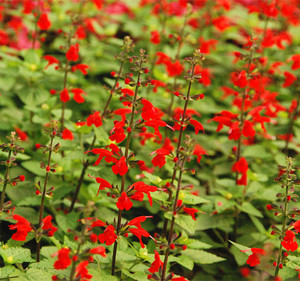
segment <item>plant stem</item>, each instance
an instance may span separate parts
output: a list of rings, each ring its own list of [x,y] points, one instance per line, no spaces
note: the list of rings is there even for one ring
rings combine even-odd
[[[288,202],[287,198],[289,186],[289,184],[286,184],[285,197],[284,207],[284,211],[283,215],[284,215],[283,223],[281,233],[281,237],[285,234],[286,230],[286,223],[288,214],[287,213],[287,208]],[[279,266],[281,262],[282,256],[282,244],[280,243],[279,253],[277,261],[277,263],[275,271],[275,277],[278,276],[279,270]]]
[[[135,112],[137,96],[139,86],[138,85],[140,82],[140,76],[141,74],[139,70],[138,75],[133,102],[132,109],[129,126],[131,130],[128,134],[126,142],[125,151],[125,156],[127,167],[128,165],[128,156],[130,143],[132,135],[132,131],[133,123]],[[114,244],[113,254],[112,259],[112,268],[111,275],[115,276],[115,268],[117,249],[117,243],[118,245],[117,239]],[[121,222],[122,214],[122,210],[119,210],[118,214],[117,227],[117,237],[120,233]],[[120,193],[121,195],[125,188],[126,174],[122,176]],[[141,59],[139,67],[140,68],[141,68],[142,62],[142,57]]]
[[[184,107],[181,120],[180,119],[181,125],[179,133],[179,136],[177,144],[176,152],[176,156],[178,159],[183,135],[183,124],[186,117],[186,112],[189,100],[192,81],[189,82],[189,83],[186,100],[185,101]],[[166,234],[168,225],[168,221],[165,217],[162,233],[162,237],[166,237]],[[174,165],[174,168],[171,182],[171,186],[172,186],[176,178],[176,175],[177,171]],[[169,201],[171,201],[173,193],[171,189],[167,191],[169,192],[168,202]],[[191,78],[194,76],[195,64],[192,66],[191,77]]]
[[[44,207],[44,204],[46,192],[47,184],[50,171],[46,171],[46,174],[43,189],[40,207],[39,214],[39,219],[38,229],[39,231],[42,226],[42,223]],[[51,134],[50,139],[49,153],[48,157],[47,166],[48,168],[50,166],[52,150],[53,145],[54,135]],[[40,260],[40,251],[41,241],[41,237],[39,237],[39,240],[37,244],[37,262],[41,261]]]
[[[10,149],[8,155],[7,159],[7,163],[9,160],[9,163],[7,164],[4,178],[4,182],[3,189],[1,195],[0,212],[2,211],[4,203],[5,198],[6,188],[8,183],[9,177],[10,160],[11,154],[12,151]]]
[[[77,185],[75,191],[75,193],[72,200],[71,205],[69,209],[69,212],[72,212],[73,209],[78,197],[84,178],[86,171],[90,163],[87,159],[83,162],[83,166],[80,177],[79,177]],[[101,113],[101,118],[103,118],[105,117],[111,100],[114,92],[117,86],[119,79],[120,76],[122,72],[124,61],[123,59],[121,62],[121,64],[118,73],[118,75],[116,79],[113,87],[111,91],[110,90],[110,95],[106,103],[102,115]],[[89,148],[89,150],[92,150],[94,147],[96,140],[96,135],[95,133],[91,144]]]

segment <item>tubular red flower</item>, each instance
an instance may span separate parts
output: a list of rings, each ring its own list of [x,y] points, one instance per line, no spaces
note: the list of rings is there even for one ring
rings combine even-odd
[[[23,217],[19,215],[13,215],[13,219],[17,221],[14,225],[9,225],[9,229],[12,230],[17,230],[17,232],[12,235],[12,239],[18,241],[26,241],[26,238],[28,234],[32,229],[32,228],[29,221],[28,221]]]

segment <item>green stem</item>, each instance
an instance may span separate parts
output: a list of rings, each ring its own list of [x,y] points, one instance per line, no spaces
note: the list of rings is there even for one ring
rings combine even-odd
[[[4,183],[3,188],[1,195],[0,212],[2,211],[4,203],[6,190],[7,184],[8,184],[9,176],[10,161],[11,153],[13,151],[9,150],[8,157],[7,156],[7,161],[9,161],[8,165],[7,163],[4,179]]]
[[[48,179],[50,171],[46,171],[46,174],[43,189],[41,200],[40,208],[39,213],[39,219],[38,230],[41,231],[43,217],[44,205],[46,192]],[[51,158],[52,150],[53,145],[54,135],[51,134],[50,141],[49,152],[47,164],[47,167],[50,167]],[[41,261],[40,260],[40,251],[41,241],[41,237],[38,237],[37,250],[37,262]]]
[[[138,85],[140,82],[140,76],[141,74],[139,70],[134,97],[133,102],[132,111],[130,119],[129,128],[131,128],[131,130],[128,134],[126,142],[125,151],[125,156],[127,167],[128,165],[128,156],[130,143],[132,135],[132,131],[133,123],[135,112],[137,96],[139,86]],[[117,239],[114,244],[113,254],[112,259],[112,268],[111,275],[115,276],[115,268],[117,249]],[[122,214],[122,210],[119,210],[118,214],[117,227],[117,237],[120,233],[121,222]],[[122,176],[120,193],[121,195],[125,188],[126,174]],[[140,62],[139,68],[141,68],[142,62],[142,58]]]
[[[78,197],[84,178],[86,171],[90,164],[91,163],[87,160],[83,162],[83,166],[80,177],[79,176],[78,182],[76,187],[74,196],[73,197],[70,208],[69,207],[69,212],[72,212],[73,209]],[[113,87],[110,93],[110,95],[105,105],[101,118],[103,118],[106,116],[108,107],[112,98],[114,92],[117,86],[119,79],[120,76],[122,72],[124,61],[123,59],[121,62],[121,64],[118,73],[118,75],[116,79]],[[92,150],[94,147],[96,140],[96,136],[95,133],[91,144],[89,148],[89,150]]]

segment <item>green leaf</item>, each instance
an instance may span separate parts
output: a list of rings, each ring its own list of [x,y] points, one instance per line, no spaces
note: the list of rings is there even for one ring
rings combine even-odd
[[[253,253],[251,252],[249,247],[236,243],[230,240],[228,241],[231,243],[241,251],[248,250],[250,251],[245,251],[245,254],[249,256],[250,255]]]
[[[26,272],[26,275],[27,279],[31,281],[42,280],[52,280],[52,275],[54,275],[54,271],[52,272],[47,271],[43,269],[32,268],[28,268],[30,269]]]
[[[10,276],[19,276],[21,272],[13,266],[11,265],[5,265],[5,267],[1,268],[0,271],[0,276],[1,280],[2,278],[6,278]],[[13,278],[10,280],[14,280]]]
[[[177,263],[185,267],[190,270],[192,270],[194,266],[194,262],[188,257],[184,255],[182,255],[177,258]]]
[[[239,209],[244,212],[250,215],[257,216],[255,217],[260,217],[262,218],[263,216],[261,212],[255,208],[252,204],[248,202],[245,202],[241,205],[243,206],[238,206]]]
[[[160,177],[156,176],[155,176],[152,174],[148,172],[144,171],[143,173],[145,176],[149,181],[151,183],[155,185],[160,183],[163,180]]]
[[[192,194],[188,192],[181,192],[179,198],[182,199],[183,203],[188,204],[194,205],[204,203],[206,203],[211,202],[207,200],[198,196]]]
[[[55,253],[58,251],[58,248],[54,246],[45,246],[41,248],[41,253],[40,251],[41,255],[43,255],[45,257],[49,258]]]
[[[128,277],[132,278],[134,280],[141,281],[145,281],[149,280],[147,278],[147,274],[146,274],[142,272],[131,273],[127,270],[126,269],[122,269],[122,273],[126,275]]]
[[[6,248],[6,249],[2,247],[1,249],[0,247],[0,254],[5,262],[13,264],[14,263],[32,262],[35,260],[31,258],[31,253],[29,249],[27,249],[19,247],[14,247]]]
[[[78,221],[80,213],[77,213],[73,212],[66,215],[64,215],[58,214],[56,217],[56,221],[60,229],[62,229],[66,234],[68,231],[68,229],[76,229],[77,224],[78,226]]]
[[[182,215],[180,214],[181,215],[176,215],[175,223],[191,234],[194,234],[196,230],[197,222],[196,220],[193,220],[191,216]],[[170,220],[172,219],[172,215],[169,213],[165,213],[165,217]]]
[[[41,169],[40,166],[40,162],[31,160],[30,161],[26,161],[21,163],[22,166],[29,171],[36,175],[41,176],[45,176],[45,170]]]
[[[223,258],[208,252],[201,250],[188,249],[184,251],[181,254],[191,259],[193,262],[201,264],[210,264],[223,261],[226,260]]]

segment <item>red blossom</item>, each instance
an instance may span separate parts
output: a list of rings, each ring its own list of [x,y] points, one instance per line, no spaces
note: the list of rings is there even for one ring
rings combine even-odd
[[[104,247],[103,246],[99,246],[94,248],[90,250],[89,249],[89,253],[93,254],[97,254],[102,256],[105,257],[106,257],[106,251]]]
[[[298,246],[297,242],[296,241],[295,235],[291,230],[287,230],[285,234],[285,236],[281,244],[287,251],[292,251],[292,252],[297,250]]]
[[[143,200],[143,193],[147,194],[150,206],[152,206],[152,198],[150,192],[154,192],[157,191],[157,187],[156,186],[152,186],[148,185],[141,181],[135,183],[132,185],[133,189],[137,192],[131,196],[131,199],[140,201]]]
[[[173,63],[170,61],[169,60],[166,64],[166,69],[168,73],[169,76],[172,77],[181,75],[181,73],[182,73],[184,69],[183,67],[178,60]]]
[[[50,55],[45,55],[43,58],[48,61],[48,63],[45,68],[46,70],[50,65],[55,64],[59,64],[59,60],[54,57]]]
[[[232,170],[233,172],[237,172],[242,174],[242,176],[241,178],[237,180],[237,184],[240,185],[247,185],[247,170],[249,169],[248,166],[247,160],[243,157],[242,157],[233,165]]]
[[[246,75],[246,71],[244,70],[240,72],[235,72],[231,73],[231,80],[235,86],[242,88],[244,88],[246,87],[248,83]]]
[[[69,101],[70,99],[69,93],[67,88],[64,88],[60,93],[60,100],[65,103]]]
[[[112,166],[112,169],[113,173],[117,175],[118,173],[121,177],[122,176],[126,174],[128,170],[128,166],[127,165],[125,156],[123,156],[115,163],[116,164]]]
[[[164,263],[161,260],[158,252],[155,249],[155,259],[153,263],[152,263],[150,268],[147,270],[152,273],[158,272],[160,268],[162,268]]]
[[[142,241],[142,237],[150,237],[150,234],[145,230],[141,228],[132,228],[128,230],[134,235],[137,236],[140,241],[141,247],[144,248],[145,248],[145,246],[143,242]]]
[[[193,153],[193,155],[196,155],[197,157],[197,162],[200,163],[201,158],[202,160],[202,155],[207,154],[205,150],[205,149],[202,148],[200,144],[197,143],[195,146]]]
[[[14,127],[15,130],[18,135],[18,137],[19,137],[21,141],[26,141],[28,138],[28,134],[27,136],[26,132],[23,131],[19,128],[18,127]]]
[[[55,261],[54,266],[55,269],[65,269],[71,265],[72,261],[70,257],[69,258],[70,251],[71,250],[67,248],[63,248],[59,250],[59,251],[52,255],[53,256],[57,256],[58,254],[58,259],[59,260]]]
[[[13,234],[11,238],[14,240],[19,241],[26,241],[26,238],[28,234],[32,229],[30,222],[28,221],[23,217],[15,214],[14,216],[13,214],[13,219],[17,221],[14,225],[9,225],[9,229],[12,230],[17,230],[17,232]]]
[[[65,127],[62,133],[62,138],[66,140],[73,140],[74,138],[73,133],[71,131],[66,128]]]
[[[87,118],[87,126],[91,127],[94,123],[95,127],[99,127],[102,126],[102,120],[100,114],[100,113],[101,112],[97,111],[92,114],[90,114]]]
[[[51,215],[49,215],[45,217],[42,221],[42,229],[47,230],[48,230],[47,235],[47,236],[52,237],[57,230],[57,228],[53,226],[51,220],[53,219]]]
[[[300,68],[300,54],[295,54],[297,55],[294,55],[289,59],[293,61],[292,68],[291,66],[292,70],[296,70]]]
[[[70,91],[74,94],[73,99],[78,103],[83,103],[85,99],[84,98],[82,95],[87,95],[84,91],[84,90],[79,88],[75,88]]]
[[[76,276],[74,276],[80,280],[88,280],[92,278],[92,275],[88,274],[88,272],[87,268],[86,268],[89,263],[89,261],[83,261],[79,263],[76,268]]]
[[[294,224],[293,222],[293,226],[297,233],[300,232],[300,220],[296,221]]]
[[[85,154],[91,152],[95,154],[99,154],[99,156],[97,160],[94,164],[94,166],[99,165],[101,161],[103,158],[107,159],[109,157],[113,155],[113,153],[105,149],[98,148],[94,148],[96,149],[93,149],[89,151],[85,152]]]
[[[196,213],[200,211],[194,208],[190,208],[184,207],[183,210],[184,212],[191,216],[192,216],[193,220],[196,220],[195,216],[195,212]]]
[[[242,250],[242,252],[249,251],[253,252],[252,253],[248,258],[246,262],[252,267],[256,266],[256,265],[260,264],[260,257],[261,255],[265,255],[265,251],[263,249],[257,248],[252,248],[248,250]]]
[[[150,41],[154,44],[159,44],[160,42],[160,35],[158,31],[152,31],[151,33],[151,37]]]
[[[128,225],[131,225],[129,226],[133,225],[139,228],[143,228],[141,226],[141,222],[143,222],[148,218],[152,218],[152,216],[140,216],[138,217],[137,217],[128,222]]]
[[[77,64],[71,67],[72,72],[75,72],[77,70],[81,71],[83,75],[87,75],[87,70],[89,67],[88,65],[84,64]]]
[[[195,130],[195,132],[196,136],[199,132],[199,130],[203,131],[204,134],[204,130],[203,126],[199,121],[191,119],[190,122],[190,124],[194,126]]]
[[[285,71],[284,74],[285,78],[284,85],[283,83],[282,87],[290,87],[297,79],[297,77],[293,74],[289,72]]]
[[[115,233],[115,229],[113,225],[108,225],[104,232],[105,233],[99,234],[98,238],[101,243],[106,243],[108,246],[113,244],[117,238],[117,235]]]
[[[129,210],[131,209],[133,204],[132,203],[127,195],[128,194],[124,191],[123,191],[120,197],[119,197],[117,202],[116,205],[119,210]]]
[[[47,30],[51,27],[51,23],[49,19],[47,14],[46,13],[42,13],[39,18],[38,23],[37,21],[37,26],[42,30]]]
[[[152,104],[152,103],[145,99],[144,99],[140,102],[142,102],[143,106],[141,115],[144,120],[148,121],[152,119],[158,119],[158,111]]]
[[[79,45],[77,44],[73,45],[72,44],[66,54],[66,57],[68,61],[72,61],[76,62],[79,58],[79,54],[78,53],[79,49]]]
[[[244,125],[242,130],[242,134],[246,137],[254,137],[256,132],[255,131],[253,127],[253,125],[250,121],[246,120],[245,119]]]
[[[112,187],[110,183],[102,178],[98,177],[93,177],[89,175],[88,176],[97,180],[95,181],[100,184],[99,187],[98,191],[96,196],[98,196],[98,195],[100,191],[101,190],[105,190],[105,188],[110,188]]]

